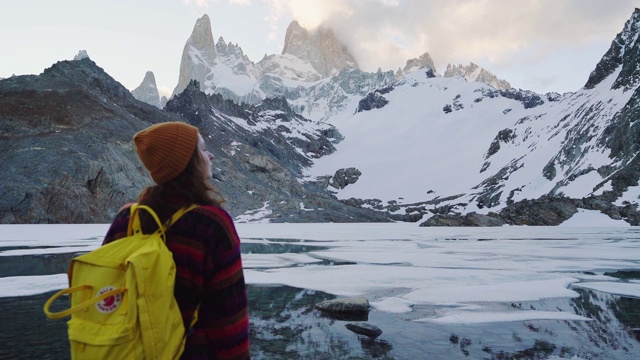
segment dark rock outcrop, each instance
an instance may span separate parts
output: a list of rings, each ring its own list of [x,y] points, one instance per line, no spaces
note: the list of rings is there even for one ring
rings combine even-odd
[[[542,225],[544,226],[557,225],[567,220],[578,211],[576,206],[570,199],[562,197],[544,196],[540,198],[532,200],[523,200],[513,204],[501,210],[499,214],[509,225]]]
[[[512,129],[507,128],[500,131],[498,133],[490,145],[486,155],[485,154],[485,159],[487,159],[496,153],[500,150],[500,143],[506,143],[513,140],[517,137]]]
[[[623,87],[628,90],[633,86],[638,84],[640,77],[640,71],[637,66],[640,55],[640,42],[638,42],[638,35],[640,32],[640,9],[635,9],[633,15],[625,24],[623,29],[612,42],[609,49],[596,66],[595,70],[591,73],[584,87],[588,89],[593,88],[616,71],[621,65],[622,68],[612,87],[614,90]]]
[[[615,220],[623,220],[634,226],[640,225],[640,213],[634,204],[627,203],[621,206],[614,205],[603,196],[593,196],[580,199],[576,199],[560,196],[545,195],[538,199],[526,199],[508,205],[497,213],[490,212],[486,215],[478,214],[472,212],[467,214],[449,213],[454,210],[450,207],[445,214],[436,214],[419,225],[424,227],[435,226],[491,226],[514,225],[543,226],[555,226],[569,219],[580,209],[597,210]]]
[[[337,170],[333,176],[329,181],[329,185],[337,189],[344,189],[347,185],[356,183],[362,173],[357,169],[353,167],[349,167],[351,168],[341,169]]]
[[[372,92],[367,94],[364,98],[360,100],[357,107],[356,112],[357,113],[364,111],[368,111],[374,109],[378,109],[382,108],[390,102],[383,96],[377,92]]]
[[[536,107],[545,103],[545,102],[540,95],[531,91],[524,90],[518,89],[512,89],[506,90],[500,90],[499,92],[501,96],[518,101],[522,103],[525,109],[528,109]]]
[[[217,95],[209,96],[201,92],[197,82],[192,81],[182,93],[175,96],[166,104],[166,111],[136,100],[131,93],[88,58],[59,62],[37,76],[18,76],[0,81],[0,163],[2,167],[0,197],[0,223],[109,223],[123,203],[136,200],[141,189],[151,184],[151,180],[138,158],[131,139],[136,132],[154,123],[168,121],[183,121],[198,127],[208,147],[215,157],[213,182],[227,200],[225,206],[234,217],[268,206],[270,220],[276,222],[337,222],[390,221],[385,214],[368,209],[348,206],[317,186],[298,182],[299,174],[313,159],[333,152],[341,136],[333,126],[321,123],[316,124],[294,113],[283,98],[270,98],[256,105],[238,105]],[[312,211],[301,211],[301,206]]]
[[[464,215],[444,214],[436,214],[419,225],[422,227],[447,226],[483,227],[493,227],[506,225],[506,222],[495,213],[490,213],[487,215],[479,214],[472,212]]]
[[[135,153],[131,140],[134,133],[155,122],[177,120],[174,116],[160,111],[155,107],[135,100],[129,91],[109,76],[88,57],[79,60],[58,62],[38,76],[17,76],[0,81],[0,164],[2,164],[0,198],[0,223],[109,223],[122,204],[137,198],[138,192],[151,182]]]

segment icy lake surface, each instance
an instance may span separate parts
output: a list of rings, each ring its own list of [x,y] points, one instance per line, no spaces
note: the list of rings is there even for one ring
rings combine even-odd
[[[419,228],[416,224],[397,223],[393,224],[237,224],[243,245],[243,261],[252,309],[252,350],[255,358],[288,358],[290,350],[304,358],[322,358],[321,353],[333,354],[329,358],[382,358],[407,359],[433,352],[433,358],[496,358],[532,354],[530,358],[631,359],[640,352],[640,317],[620,309],[640,307],[640,228],[624,226],[590,226],[470,228]],[[4,324],[20,320],[9,316],[5,307],[34,302],[28,316],[41,316],[42,303],[51,292],[67,286],[66,265],[73,254],[94,249],[100,244],[108,225],[0,225],[0,311]],[[372,306],[368,319],[384,331],[376,341],[359,337],[345,329],[343,321],[326,318],[313,309],[313,302],[331,298],[365,296]],[[26,325],[0,336],[1,342],[11,343],[19,331],[30,331]],[[14,354],[10,347],[0,351],[0,358]],[[307,337],[307,341],[300,345],[299,337]],[[65,333],[56,335],[65,342]]]

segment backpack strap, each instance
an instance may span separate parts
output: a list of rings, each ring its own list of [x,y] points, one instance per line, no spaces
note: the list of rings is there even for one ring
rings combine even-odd
[[[134,203],[130,209],[130,218],[128,226],[127,235],[130,236],[135,232],[142,232],[138,211],[142,209],[148,212],[156,222],[158,226],[158,230],[165,241],[166,241],[166,230],[172,225],[181,217],[188,212],[200,206],[194,203],[191,206],[180,209],[172,215],[171,219],[167,221],[166,226],[161,222],[158,216],[152,208],[146,205],[142,205],[138,203]]]
[[[153,218],[156,222],[158,226],[158,230],[161,234],[163,239],[165,239],[165,228],[162,224],[157,215],[150,207],[145,205],[141,205],[138,203],[134,203],[130,208],[130,218],[127,231],[127,236],[133,235],[133,233],[142,232],[141,223],[138,214],[138,210],[142,209],[146,210]]]
[[[179,209],[176,213],[174,213],[171,219],[168,223],[167,225],[167,229],[172,225],[181,217],[188,212],[200,206],[196,204],[192,204],[191,206],[184,208]]]

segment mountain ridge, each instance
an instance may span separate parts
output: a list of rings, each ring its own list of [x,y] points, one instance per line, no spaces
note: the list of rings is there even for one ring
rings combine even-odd
[[[11,77],[0,82],[0,162],[5,167],[0,194],[0,223],[107,221],[124,200],[135,199],[138,190],[147,180],[129,139],[136,131],[158,121],[184,121],[198,126],[216,157],[213,182],[230,198],[229,209],[238,221],[298,222],[305,221],[412,221],[427,226],[557,225],[581,208],[597,210],[639,226],[640,176],[640,84],[639,56],[640,10],[636,9],[581,89],[575,92],[539,94],[521,89],[501,89],[458,76],[438,76],[428,53],[408,63],[407,74],[344,68],[334,75],[309,82],[272,73],[255,77],[269,64],[296,77],[319,73],[291,54],[262,58],[262,65],[250,63],[239,46],[220,39],[215,44],[205,17],[194,29],[208,33],[192,35],[185,49],[193,75],[200,71],[204,84],[193,78],[160,109],[142,102],[88,58],[58,62],[39,75]],[[37,155],[43,164],[37,167],[24,166]],[[232,87],[246,91],[239,96]],[[286,58],[288,67],[279,67]]]
[[[392,71],[367,72],[360,70],[355,59],[349,52],[346,46],[339,41],[329,28],[320,27],[311,32],[304,28],[294,19],[287,28],[282,54],[265,55],[258,63],[252,62],[243,52],[241,47],[236,44],[227,45],[222,37],[214,44],[208,16],[204,16],[197,20],[192,33],[184,48],[180,68],[179,82],[174,91],[174,95],[186,86],[188,79],[194,79],[200,84],[201,90],[208,94],[218,93],[227,99],[240,103],[254,104],[272,96],[285,96],[294,108],[306,117],[316,120],[326,120],[352,103],[355,98],[359,98],[374,90],[387,87],[394,81],[399,80],[410,73],[428,67],[434,76],[438,76],[434,63],[427,51],[418,58],[407,60],[407,64],[393,75]],[[494,84],[506,83],[482,68],[481,76],[476,76],[472,81],[489,79]],[[327,94],[336,93],[332,100],[328,102],[318,93]],[[370,79],[359,86],[355,82],[365,78]],[[377,83],[371,83],[371,79],[379,79]],[[317,102],[325,104],[320,107]]]

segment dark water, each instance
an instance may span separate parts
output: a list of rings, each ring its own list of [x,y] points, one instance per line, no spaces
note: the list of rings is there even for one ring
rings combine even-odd
[[[346,328],[347,321],[329,317],[314,309],[313,304],[335,298],[332,294],[281,286],[248,286],[250,313],[251,350],[253,359],[509,359],[537,359],[560,358],[616,360],[640,359],[640,299],[613,295],[575,287],[579,297],[515,303],[482,303],[483,307],[497,311],[522,310],[563,311],[594,319],[590,321],[543,320],[459,325],[418,322],[413,320],[433,317],[441,308],[434,306],[415,306],[412,312],[404,314],[392,314],[372,310],[365,321],[382,328],[383,334],[374,340],[357,335]],[[0,359],[69,359],[65,321],[52,321],[47,319],[42,310],[43,305],[53,292],[33,296],[0,298]],[[0,277],[63,273],[74,254],[44,255],[2,257],[0,264]],[[309,251],[312,247],[292,241],[285,244],[243,244],[243,253],[289,253]],[[626,281],[640,279],[640,268],[606,274]],[[59,301],[57,306],[64,307],[64,301]]]
[[[382,335],[374,340],[359,336],[345,328],[347,321],[337,320],[326,316],[312,308],[315,303],[336,297],[325,293],[279,286],[248,286],[251,316],[251,351],[254,359],[546,359],[550,357],[594,359],[640,359],[640,299],[623,297],[576,288],[581,297],[573,299],[557,299],[533,302],[505,304],[488,304],[498,309],[502,307],[556,311],[571,311],[595,320],[587,321],[540,320],[470,325],[446,325],[411,321],[434,313],[435,307],[417,307],[409,314],[390,314],[371,310],[367,321],[383,329]],[[47,320],[42,311],[43,304],[52,293],[37,296],[0,298],[0,359],[65,359],[69,358],[65,321]]]

